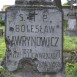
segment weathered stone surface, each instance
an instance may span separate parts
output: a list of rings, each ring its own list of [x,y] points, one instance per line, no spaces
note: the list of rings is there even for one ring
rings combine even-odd
[[[62,47],[63,49],[62,42],[62,12],[58,10],[55,6],[50,7],[40,6],[12,6],[14,7],[9,7],[7,11],[6,29],[6,40],[8,40],[7,43],[6,61],[6,67],[11,71],[16,71],[18,69],[24,68],[25,71],[35,71],[35,70],[39,72],[46,72],[51,73],[56,72],[56,73],[62,70]]]
[[[23,5],[21,4],[27,5],[25,4],[34,5],[42,5],[40,4],[45,5],[51,5],[52,4],[52,0],[16,0],[15,3],[17,5]]]
[[[17,5],[23,5],[21,4],[25,5],[29,5],[27,4],[32,5],[52,5],[52,4],[56,6],[60,9],[62,9],[61,2],[61,0],[16,0],[15,3]]]
[[[18,73],[14,73],[14,76],[17,77],[65,77],[65,73],[62,72],[64,71],[62,71],[58,73],[51,74],[45,73],[33,72],[22,72],[22,71]]]

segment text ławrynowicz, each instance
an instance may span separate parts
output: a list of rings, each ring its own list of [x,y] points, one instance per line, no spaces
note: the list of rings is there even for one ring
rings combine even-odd
[[[11,36],[11,40],[10,38],[11,42],[11,46],[35,46],[36,48],[36,46],[49,47],[58,47],[59,37],[38,37],[24,36]]]

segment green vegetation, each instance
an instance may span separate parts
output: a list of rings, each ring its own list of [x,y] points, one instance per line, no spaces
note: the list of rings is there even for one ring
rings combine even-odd
[[[0,37],[0,66],[1,64],[1,60],[2,62],[4,55],[5,57],[6,46],[4,36],[2,37]],[[0,67],[0,77],[4,77],[5,73],[5,69],[1,66]],[[0,26],[0,29],[3,29],[4,32],[5,28],[4,26]]]
[[[0,29],[4,29],[2,30],[5,31],[5,26],[0,26]]]
[[[68,2],[63,4],[63,5],[67,5],[67,6],[71,4]]]
[[[64,36],[64,50],[67,51],[73,52],[74,50],[76,53],[77,49],[77,37]]]
[[[5,22],[4,21],[0,19],[0,25],[5,25]]]
[[[67,61],[66,66],[66,77],[77,77],[77,59],[76,61],[77,57],[76,58],[77,54],[77,37],[64,36],[64,51],[68,53],[71,53],[72,54],[72,58],[69,60],[71,61]]]
[[[71,64],[73,63],[67,63],[66,66],[66,77],[77,77],[77,63]]]
[[[64,26],[64,31],[66,31],[68,26],[67,24],[67,20],[64,20],[63,24]]]
[[[5,41],[4,37],[1,37],[0,40],[0,59],[4,57],[6,49]]]
[[[6,49],[5,39],[4,36],[2,37],[0,37],[0,60],[4,57]],[[0,26],[0,29],[3,29],[4,32],[5,28],[4,26]]]
[[[5,69],[1,66],[0,67],[0,77],[4,77],[5,73]]]

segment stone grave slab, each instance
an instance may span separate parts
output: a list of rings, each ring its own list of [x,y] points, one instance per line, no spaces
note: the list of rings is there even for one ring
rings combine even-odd
[[[51,73],[55,72],[55,73],[62,70],[62,65],[63,65],[62,61],[63,45],[62,40],[63,42],[63,34],[62,29],[63,31],[62,22],[62,13],[59,9],[54,6],[49,7],[41,6],[12,6],[8,8],[7,11],[6,16],[7,14],[6,25],[6,42],[7,46],[6,57],[6,66],[9,71],[14,71],[18,69],[24,67],[22,68],[28,67],[26,65],[30,65],[33,70],[36,70],[40,72],[46,72],[48,73],[53,72]],[[26,63],[23,63],[24,62]]]

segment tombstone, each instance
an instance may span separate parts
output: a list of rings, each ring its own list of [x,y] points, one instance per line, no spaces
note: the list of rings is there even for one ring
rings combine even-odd
[[[72,14],[70,15],[69,16],[68,21],[68,25],[66,34],[70,36],[77,36],[77,21],[76,14]]]
[[[8,7],[6,14],[7,15],[6,20],[6,43],[7,47],[6,56],[6,68],[16,77],[64,77],[65,75],[63,71],[64,71],[63,56],[63,26],[62,10],[53,5],[52,4],[51,0],[16,0],[15,2],[15,6]]]
[[[70,36],[77,36],[77,17],[75,12],[71,12],[74,10],[70,10],[68,18],[68,25],[66,34]]]
[[[72,5],[77,1],[75,0],[68,0],[70,4],[71,7],[70,8],[68,16],[68,25],[67,29],[66,34],[70,36],[77,36],[77,21],[76,10],[74,6]]]

